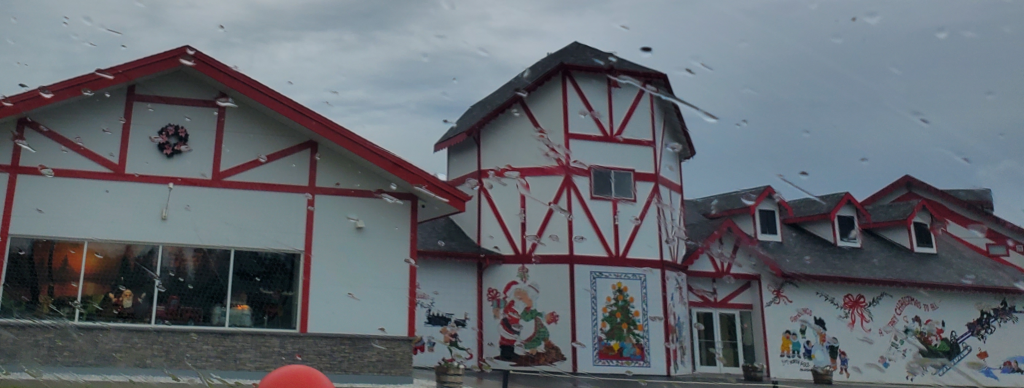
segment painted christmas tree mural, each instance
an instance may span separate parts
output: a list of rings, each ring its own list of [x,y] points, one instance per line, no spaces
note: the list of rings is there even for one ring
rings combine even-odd
[[[595,289],[599,282],[606,289],[599,293],[604,297],[598,301],[596,291],[592,306],[595,326],[595,365],[620,366],[645,366],[650,365],[646,308],[646,280],[643,274],[592,272],[592,284]]]

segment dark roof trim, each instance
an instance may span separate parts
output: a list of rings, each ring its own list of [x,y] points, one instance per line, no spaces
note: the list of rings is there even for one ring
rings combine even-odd
[[[499,254],[477,254],[461,252],[455,252],[432,250],[417,250],[417,258],[430,258],[457,259],[479,261],[492,261],[496,260],[500,261],[505,257]]]
[[[927,204],[927,201],[919,201],[919,202],[905,219],[896,220],[874,223],[868,222],[861,225],[861,229],[870,229],[897,226],[909,226],[911,222],[915,219],[918,213],[923,209],[928,211],[933,216],[937,214],[931,206]]]
[[[848,203],[853,205],[866,221],[870,224],[870,214],[850,193],[846,193],[829,212],[799,217],[792,217],[783,219],[783,222],[790,224],[816,221],[823,220],[834,220],[839,210]]]
[[[910,175],[905,175],[862,201],[865,206],[879,201],[885,196],[900,188],[906,188],[909,192],[913,188],[917,188],[939,197],[946,201],[950,202],[969,210],[973,210],[973,213],[991,222],[1020,235],[1024,236],[1024,228],[1014,224],[980,208],[976,205],[958,198],[944,191],[926,183]]]
[[[42,97],[38,91],[32,90],[10,97],[13,106],[0,106],[0,119],[25,114],[35,109],[82,96],[81,88],[86,87],[93,90],[101,90],[129,83],[140,78],[183,68],[189,68],[260,104],[390,173],[414,186],[421,185],[442,198],[459,211],[465,211],[465,203],[472,197],[467,194],[342,126],[211,57],[189,46],[183,46],[106,69],[98,69],[91,73],[56,83],[47,87],[53,95],[49,98]],[[179,60],[186,56],[191,57],[193,65],[188,67]]]
[[[785,277],[797,280],[813,280],[836,283],[868,284],[872,285],[907,288],[911,287],[968,292],[1007,293],[1016,294],[1024,294],[1024,290],[1013,287],[999,287],[995,286],[967,285],[962,286],[953,284],[935,283],[901,280],[858,278],[844,276],[824,275],[793,273],[787,273]]]

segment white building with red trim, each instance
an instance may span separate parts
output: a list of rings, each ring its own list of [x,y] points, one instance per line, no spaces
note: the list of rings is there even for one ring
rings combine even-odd
[[[743,364],[763,364],[769,377],[810,380],[810,368],[832,366],[837,379],[864,382],[1013,386],[1024,384],[1017,364],[1024,363],[1018,315],[1023,313],[1024,230],[993,215],[990,190],[940,190],[907,176],[861,202],[846,192],[788,202],[768,186],[683,201],[681,164],[695,153],[666,75],[576,42],[546,57],[472,106],[436,144],[435,150],[447,149],[449,181],[473,196],[465,212],[420,224],[416,365],[429,366],[444,358],[475,359],[489,368],[531,371],[668,376],[702,373],[740,373]]]
[[[809,380],[811,368],[834,366],[836,379],[863,382],[1003,386],[1023,385],[1020,314],[1024,314],[1024,230],[993,215],[990,190],[940,190],[907,175],[862,201],[845,192],[788,201],[766,186],[684,201],[681,164],[696,154],[666,74],[575,42],[547,56],[468,109],[434,147],[448,152],[448,182],[443,182],[342,127],[194,49],[184,47],[0,100],[0,129],[12,133],[12,142],[0,142],[0,192],[4,193],[0,240],[8,247],[1,266],[0,327],[14,336],[0,336],[0,363],[4,368],[38,359],[73,368],[115,367],[159,372],[192,367],[259,374],[286,363],[307,363],[340,380],[399,382],[410,380],[412,366],[430,366],[450,357],[486,369],[656,376],[739,373],[743,364],[762,364],[771,378]],[[58,321],[75,330],[44,333],[39,321]],[[116,357],[127,349],[147,357]]]

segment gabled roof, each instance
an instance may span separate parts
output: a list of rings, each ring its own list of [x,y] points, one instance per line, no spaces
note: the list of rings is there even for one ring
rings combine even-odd
[[[755,207],[768,196],[774,196],[777,192],[770,186],[766,185],[694,199],[687,200],[687,211],[693,211],[708,218],[718,218],[741,214],[752,214]],[[788,215],[792,215],[792,210],[787,202],[780,199],[779,204],[787,211]]]
[[[980,207],[973,203],[953,195],[945,190],[941,190],[914,177],[909,175],[905,175],[877,192],[860,202],[865,206],[873,204],[881,200],[887,195],[898,189],[903,188],[908,190],[917,189],[931,194],[943,200],[957,205],[972,212],[975,215],[987,221],[1000,226],[1008,230],[1021,236],[1024,236],[1024,228],[1003,219]]]
[[[788,201],[789,206],[792,208],[792,216],[783,220],[788,223],[795,223],[813,221],[833,218],[840,208],[848,203],[853,205],[858,211],[862,215],[869,219],[869,214],[851,194],[847,192],[840,192],[814,197],[816,198],[804,198]]]
[[[500,254],[483,248],[478,245],[452,220],[448,217],[442,217],[417,224],[417,250],[420,255],[435,257],[447,257],[451,256],[475,258],[489,256],[500,256]]]
[[[757,257],[777,276],[794,279],[875,284],[891,286],[903,286],[996,292],[1021,293],[1016,285],[1024,276],[1010,267],[966,247],[946,234],[936,234],[937,254],[915,253],[870,232],[861,234],[862,249],[850,249],[839,247],[795,225],[782,223],[780,232],[784,242],[759,241],[743,232],[728,218],[708,219],[696,212],[687,211],[688,244],[699,247],[688,252],[683,264],[688,265],[703,253],[705,246],[725,233],[732,233],[749,247],[752,255]]]
[[[941,190],[957,198],[981,208],[986,211],[990,212],[994,211],[994,204],[992,190],[987,188],[983,189],[949,189]]]
[[[435,151],[440,151],[465,139],[515,102],[522,98],[519,93],[530,92],[564,69],[580,71],[609,72],[657,80],[663,82],[668,94],[672,94],[668,78],[665,74],[578,42],[573,42],[563,48],[546,56],[481,100],[473,104],[435,144]],[[693,145],[678,107],[674,107],[675,113],[682,127],[682,136],[686,141],[689,152],[687,159],[695,154]],[[608,59],[614,57],[614,62]]]
[[[877,224],[884,223],[888,223],[894,221],[904,221],[914,214],[917,206],[923,202],[919,200],[913,200],[909,201],[903,201],[885,204],[878,204],[865,207],[871,216],[872,222]]]
[[[129,84],[138,79],[168,72],[178,68],[189,68],[215,80],[230,89],[276,112],[414,186],[421,187],[442,198],[459,211],[463,211],[470,196],[432,175],[321,115],[203,53],[187,45],[164,52],[106,69],[98,69],[94,72],[57,83],[46,87],[52,95],[48,99],[35,90],[12,96],[8,99],[12,106],[0,105],[0,119],[25,115],[36,109],[82,96],[82,89],[101,90],[121,85]]]

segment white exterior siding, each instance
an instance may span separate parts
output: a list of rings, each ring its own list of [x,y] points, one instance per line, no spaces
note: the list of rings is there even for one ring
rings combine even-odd
[[[441,331],[443,326],[427,323],[427,314],[452,314],[451,320],[468,318],[464,328],[454,321],[455,329],[448,326],[443,330],[450,332],[454,329],[460,340],[461,346],[471,349],[471,352],[459,352],[464,357],[471,353],[473,357],[470,363],[476,362],[477,352],[478,323],[477,308],[477,266],[476,262],[432,259],[420,259],[418,263],[417,280],[416,336],[423,339],[424,349],[414,351],[413,364],[418,367],[433,367],[443,358],[452,358],[443,342],[444,335]],[[430,349],[430,342],[435,345]]]

